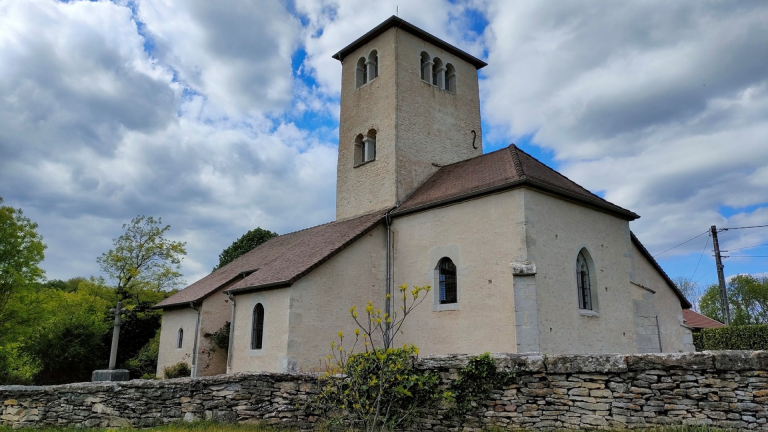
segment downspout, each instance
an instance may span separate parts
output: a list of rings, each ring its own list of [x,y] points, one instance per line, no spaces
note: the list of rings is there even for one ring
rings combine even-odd
[[[229,336],[227,356],[227,361],[226,374],[230,374],[232,358],[233,344],[233,339],[235,316],[235,298],[231,293],[227,292],[226,294],[229,298],[232,304],[231,307],[231,319],[230,323]]]
[[[391,318],[392,310],[393,297],[392,292],[392,275],[393,269],[391,244],[391,222],[390,213],[393,209],[386,213],[385,217],[386,229],[386,239],[387,243],[386,250],[386,284],[385,313]],[[387,323],[386,340],[386,345],[389,346],[394,336],[391,332],[391,327],[389,323]]]
[[[194,302],[190,302],[190,307],[197,312],[197,316],[196,321],[194,338],[192,360],[191,377],[197,377],[197,359],[198,339],[200,320],[200,309],[194,307]]]

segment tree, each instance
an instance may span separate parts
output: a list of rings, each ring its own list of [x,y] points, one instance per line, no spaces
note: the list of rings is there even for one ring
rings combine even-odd
[[[278,236],[277,233],[258,227],[249,231],[234,242],[219,255],[219,263],[213,270],[220,268],[260,245],[273,238]]]
[[[46,248],[42,236],[37,233],[38,224],[24,216],[22,210],[7,206],[0,206],[0,322],[2,322],[3,311],[11,295],[22,287],[39,280],[43,277],[44,271],[39,267],[39,263],[44,259],[44,252]],[[0,205],[3,201],[0,196]]]
[[[686,298],[693,304],[694,308],[696,308],[698,303],[698,299],[700,295],[698,290],[698,286],[696,282],[689,278],[680,276],[674,279],[673,283],[674,282],[676,286]]]
[[[181,261],[186,252],[185,243],[166,239],[165,236],[171,225],[162,226],[161,218],[156,219],[152,217],[138,216],[129,223],[123,225],[124,234],[113,240],[114,248],[101,255],[97,260],[102,270],[117,282],[116,289],[118,294],[122,297],[133,296],[137,304],[141,303],[138,293],[145,288],[157,292],[176,287],[182,283],[180,268]]]
[[[768,277],[757,278],[750,275],[737,275],[728,282],[727,289],[732,325],[768,324]],[[700,299],[700,305],[701,313],[713,319],[724,322],[724,316],[720,303],[720,294],[718,285],[711,285]]]

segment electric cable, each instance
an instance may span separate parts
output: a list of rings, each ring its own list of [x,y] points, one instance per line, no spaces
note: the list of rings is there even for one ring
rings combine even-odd
[[[706,231],[694,237],[679,244],[660,253],[653,255],[654,258],[658,256],[676,248],[693,240],[705,234],[709,233],[709,230]]]
[[[704,252],[705,252],[711,236],[708,236],[703,249],[702,250],[700,257],[697,263],[697,265],[694,271],[692,277],[691,275],[691,280],[693,279],[696,273],[701,261],[703,257]]]

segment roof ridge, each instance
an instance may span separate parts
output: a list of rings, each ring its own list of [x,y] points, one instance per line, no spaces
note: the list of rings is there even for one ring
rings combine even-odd
[[[518,176],[522,179],[527,178],[523,169],[522,164],[519,158],[518,152],[518,147],[512,142],[508,147],[512,157],[513,161],[514,167]]]

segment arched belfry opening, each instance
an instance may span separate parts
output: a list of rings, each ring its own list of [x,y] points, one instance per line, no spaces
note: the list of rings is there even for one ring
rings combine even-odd
[[[372,81],[374,79],[378,77],[378,52],[374,49],[369,55],[366,63],[367,69],[367,73],[368,81]]]

